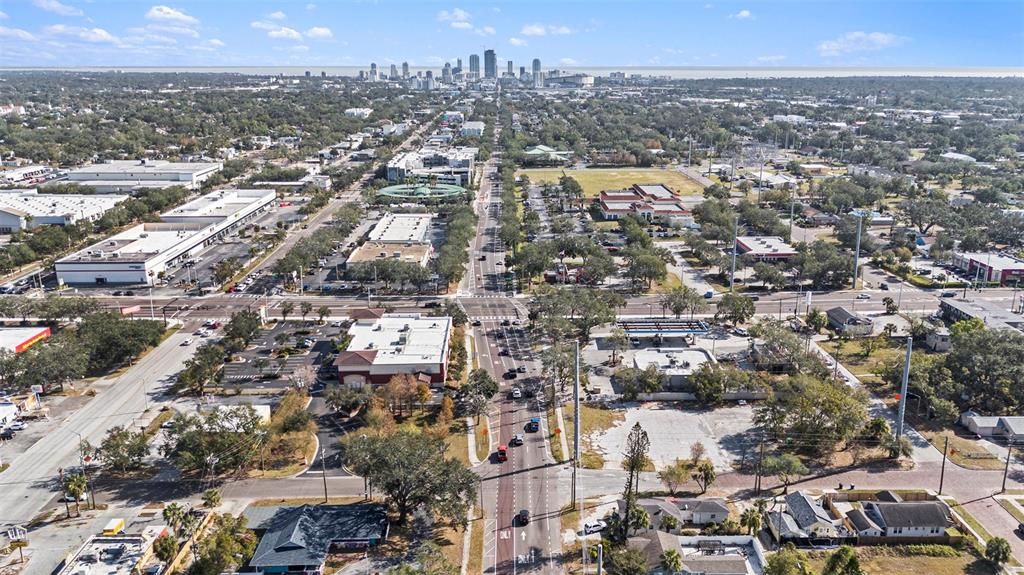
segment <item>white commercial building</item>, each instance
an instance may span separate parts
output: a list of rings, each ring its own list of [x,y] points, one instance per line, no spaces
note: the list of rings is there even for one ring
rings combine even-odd
[[[30,183],[40,179],[44,179],[54,171],[49,166],[31,165],[11,169],[0,172],[0,185],[16,185]]]
[[[147,160],[118,161],[96,164],[69,171],[67,181],[95,188],[98,193],[106,193],[129,192],[145,188],[164,188],[180,186],[195,190],[208,178],[222,169],[223,164],[219,162],[201,163],[176,163],[160,160]]]
[[[140,224],[57,261],[55,266],[59,282],[67,284],[155,284],[168,271],[193,258],[195,254],[241,226],[255,219],[275,201],[276,193],[272,190],[222,190],[205,195],[161,216],[162,222]]]
[[[714,357],[706,350],[696,347],[690,348],[653,348],[637,350],[633,357],[634,368],[642,371],[653,364],[661,375],[663,384],[666,389],[680,389],[685,387],[691,375],[706,363],[716,363]]]
[[[481,121],[468,121],[463,124],[459,133],[463,136],[482,136],[486,128],[485,122]]]
[[[346,350],[338,354],[335,364],[338,369],[340,383],[350,387],[360,387],[370,384],[385,384],[395,375],[410,375],[425,383],[436,386],[443,385],[447,375],[449,343],[451,335],[452,321],[450,317],[435,317],[418,314],[385,314],[380,317],[357,319],[348,332],[352,338]]]
[[[124,195],[39,194],[36,189],[20,189],[18,190],[0,190],[0,233],[11,233],[46,225],[67,225],[82,221],[96,221],[107,211],[129,197]]]
[[[430,213],[386,213],[369,233],[367,238],[371,241],[385,243],[418,244],[429,243],[429,232],[431,223],[437,215]]]
[[[752,257],[762,261],[784,260],[795,256],[797,253],[796,249],[787,243],[783,238],[776,236],[740,236],[736,238],[736,245],[738,253]]]
[[[349,108],[344,111],[346,116],[351,117],[363,119],[368,118],[372,114],[373,110],[370,108]]]
[[[405,183],[409,178],[425,184],[432,179],[439,183],[466,187],[471,183],[475,166],[475,160],[478,149],[474,147],[465,147],[443,148],[425,147],[417,151],[399,154],[387,163],[387,180],[393,183]]]

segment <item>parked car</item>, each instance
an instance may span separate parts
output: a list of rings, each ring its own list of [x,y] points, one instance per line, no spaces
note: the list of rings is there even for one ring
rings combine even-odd
[[[9,440],[14,439],[15,435],[15,431],[9,428],[7,428],[0,431],[0,440]]]
[[[482,325],[482,323],[480,320],[476,319],[471,322],[471,326],[478,327]]]
[[[745,337],[749,337],[749,332],[744,328],[738,327],[733,330],[734,334],[738,336]]]
[[[521,399],[522,397],[522,390],[518,387],[513,387],[510,393],[510,397],[513,399]]]
[[[516,371],[519,373],[527,373],[527,369],[526,367],[521,365],[516,368]]]
[[[711,290],[709,290],[705,292],[704,297],[706,299],[712,299],[714,296],[714,292]]]
[[[607,523],[602,520],[597,520],[593,521],[585,522],[583,529],[583,533],[587,535],[600,532],[607,528]]]
[[[888,283],[883,282],[879,284],[880,289],[884,291],[888,291],[890,289]]]
[[[26,430],[27,426],[24,422],[20,421],[15,421],[8,425],[8,429],[16,432]]]

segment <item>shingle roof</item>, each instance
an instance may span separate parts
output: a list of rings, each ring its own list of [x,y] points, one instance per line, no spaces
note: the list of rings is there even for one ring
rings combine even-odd
[[[869,530],[876,530],[880,528],[864,513],[862,509],[853,509],[847,513],[847,516],[858,532]]]
[[[689,510],[695,513],[719,513],[719,512],[728,514],[728,509],[723,500],[711,498],[705,499],[695,499],[685,499],[673,500],[677,507],[684,510]]]
[[[785,497],[788,514],[794,517],[797,523],[801,528],[805,528],[819,521],[831,523],[832,519],[822,506],[808,495],[800,490]]]
[[[701,556],[692,558],[688,557],[683,559],[683,574],[722,575],[745,575],[749,572],[746,558],[738,556]]]
[[[339,542],[362,542],[373,539],[382,540],[387,536],[388,522],[385,507],[367,503],[365,505],[328,505],[262,508],[245,514],[251,519],[253,529],[265,531],[249,563],[254,567],[291,566],[301,565],[305,566],[322,564],[332,543]]]
[[[943,504],[935,501],[922,501],[920,502],[885,503],[883,502],[873,503],[886,527],[890,528],[899,527],[931,527],[938,526],[945,527],[949,525],[950,521],[947,515]]]

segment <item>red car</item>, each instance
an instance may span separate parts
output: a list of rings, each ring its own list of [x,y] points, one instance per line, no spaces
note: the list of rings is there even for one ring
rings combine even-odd
[[[507,460],[507,453],[508,449],[506,445],[499,445],[497,452],[497,458],[499,462],[503,462]]]

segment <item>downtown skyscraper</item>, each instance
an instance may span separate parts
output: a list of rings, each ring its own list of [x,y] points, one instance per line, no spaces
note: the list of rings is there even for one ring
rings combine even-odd
[[[484,78],[497,78],[497,68],[496,53],[492,48],[484,52]]]

